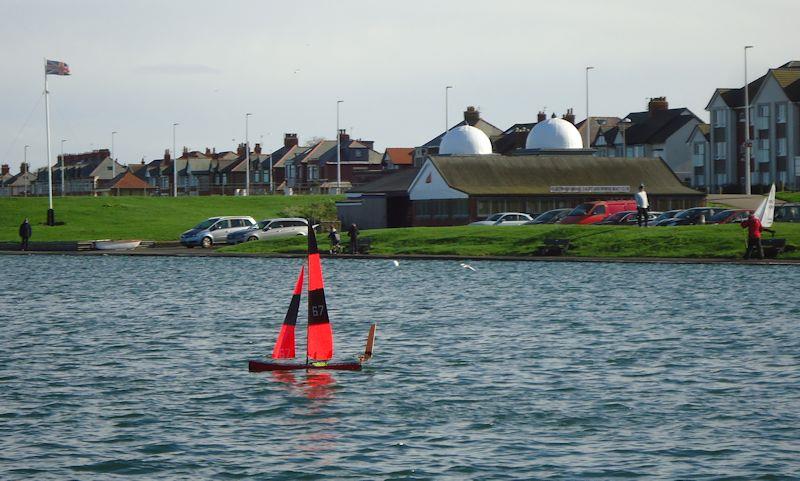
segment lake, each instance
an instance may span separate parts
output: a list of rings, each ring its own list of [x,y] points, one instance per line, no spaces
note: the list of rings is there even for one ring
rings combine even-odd
[[[374,358],[363,372],[256,374],[247,372],[247,360],[271,353],[301,263],[299,259],[93,257],[35,255],[0,257],[0,479],[481,479],[614,479],[771,480],[800,478],[800,404],[799,267],[779,266],[508,262],[472,261],[475,273],[452,261],[404,261],[323,259],[326,291],[338,359],[351,359],[361,352],[370,323],[379,323]],[[306,343],[299,328],[298,353]]]

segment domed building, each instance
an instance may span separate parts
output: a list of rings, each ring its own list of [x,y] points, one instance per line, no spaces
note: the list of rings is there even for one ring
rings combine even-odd
[[[439,148],[439,155],[485,155],[492,154],[492,145],[490,139],[484,132],[477,128],[469,125],[462,125],[449,130],[442,139]]]
[[[583,143],[579,132],[572,123],[560,118],[550,118],[536,124],[529,133],[526,140],[526,149],[535,150],[552,150],[583,149]]]

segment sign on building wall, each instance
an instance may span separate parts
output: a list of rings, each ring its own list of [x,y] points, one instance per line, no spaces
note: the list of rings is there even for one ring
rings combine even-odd
[[[629,185],[605,185],[601,186],[550,186],[550,193],[597,193],[601,194],[614,193],[630,193],[631,190]]]

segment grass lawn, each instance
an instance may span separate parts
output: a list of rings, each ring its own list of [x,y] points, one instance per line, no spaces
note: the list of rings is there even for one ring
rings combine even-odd
[[[0,197],[0,241],[18,241],[18,227],[26,216],[30,219],[33,231],[31,241],[75,241],[99,239],[139,239],[169,241],[177,241],[180,234],[206,218],[219,215],[249,215],[258,220],[275,216],[286,209],[302,210],[316,204],[332,204],[336,196],[287,196],[278,195],[245,197],[223,196],[181,197],[78,197],[54,198],[55,220],[66,224],[50,227],[45,225],[48,202],[47,197],[12,198]]]
[[[691,258],[738,258],[744,253],[746,233],[739,225],[727,225],[644,228],[621,226],[601,226],[545,225],[500,227],[486,226],[468,226],[425,228],[382,229],[363,231],[360,237],[372,239],[371,253],[385,255],[422,254],[456,255],[465,257],[496,256],[529,256],[548,238],[572,240],[569,256],[590,257],[668,257]],[[306,250],[305,238],[288,238],[268,241],[251,242],[222,248],[228,252],[302,253]],[[800,246],[800,224],[777,224],[778,237],[785,237],[790,245]],[[780,258],[800,258],[800,251],[783,254]],[[327,239],[319,238],[320,249],[328,249]]]
[[[776,198],[788,202],[800,203],[800,192],[776,192]]]

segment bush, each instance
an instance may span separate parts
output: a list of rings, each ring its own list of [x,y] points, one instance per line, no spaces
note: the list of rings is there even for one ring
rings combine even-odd
[[[307,219],[314,224],[324,221],[329,221],[337,219],[337,212],[334,199],[327,199],[303,205],[296,205],[288,206],[280,211],[278,215],[282,217],[298,217]]]

